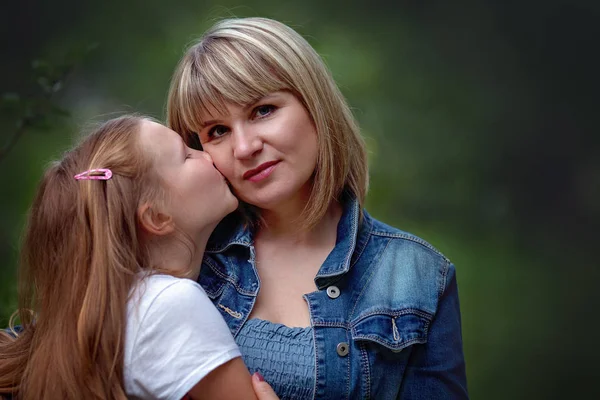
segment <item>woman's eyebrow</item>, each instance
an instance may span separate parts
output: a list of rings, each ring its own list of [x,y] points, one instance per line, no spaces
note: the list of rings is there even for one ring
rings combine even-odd
[[[271,93],[253,100],[252,100],[246,104],[242,105],[242,109],[245,113],[246,112],[251,108],[261,101],[266,100],[277,97],[277,93]],[[222,123],[222,119],[212,119],[202,122],[200,125],[199,130],[201,130],[207,127],[208,126],[220,123]]]
[[[204,122],[200,124],[200,129],[198,130],[201,130],[207,127],[208,126],[221,122],[221,120],[217,119],[213,119],[215,120],[210,120],[204,121]]]

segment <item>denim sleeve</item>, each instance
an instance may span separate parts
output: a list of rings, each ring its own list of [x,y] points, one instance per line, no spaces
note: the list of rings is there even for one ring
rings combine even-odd
[[[440,298],[437,312],[429,328],[428,337],[426,344],[414,346],[408,363],[398,399],[409,400],[458,399],[468,399],[464,356],[462,347],[461,326],[461,321],[457,285],[454,266],[449,263],[447,269],[445,289]]]

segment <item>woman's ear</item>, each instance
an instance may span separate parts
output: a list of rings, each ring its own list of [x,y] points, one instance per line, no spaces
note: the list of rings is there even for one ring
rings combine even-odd
[[[141,227],[147,232],[153,235],[162,236],[170,234],[174,232],[174,225],[172,217],[159,211],[152,207],[150,203],[145,203],[138,207],[137,212]]]

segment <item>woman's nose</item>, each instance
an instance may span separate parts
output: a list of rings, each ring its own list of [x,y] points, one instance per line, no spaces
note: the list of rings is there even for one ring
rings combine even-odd
[[[251,157],[262,149],[263,145],[261,138],[250,129],[246,128],[247,129],[237,129],[233,134],[233,154],[236,159],[246,159]]]

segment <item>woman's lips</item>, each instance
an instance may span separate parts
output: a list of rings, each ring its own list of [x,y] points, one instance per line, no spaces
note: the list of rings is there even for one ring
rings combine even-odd
[[[262,180],[268,177],[272,172],[275,168],[279,161],[270,161],[262,164],[257,167],[248,171],[243,174],[243,179],[248,180],[252,182],[257,182]]]

